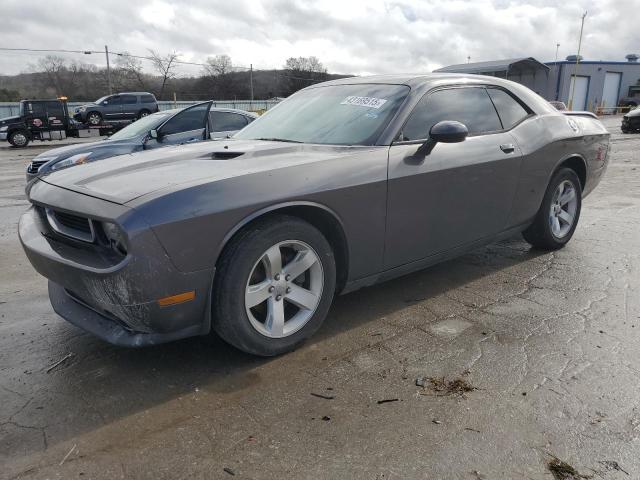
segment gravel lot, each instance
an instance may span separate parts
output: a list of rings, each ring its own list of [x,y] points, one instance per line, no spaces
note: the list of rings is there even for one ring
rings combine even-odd
[[[640,478],[640,135],[621,135],[618,117],[604,119],[613,136],[612,162],[602,183],[585,201],[579,227],[569,247],[552,254],[532,251],[520,238],[497,244],[422,272],[338,298],[324,327],[313,340],[294,353],[266,361],[239,353],[218,340],[193,339],[141,350],[127,350],[107,345],[58,318],[49,306],[45,281],[32,270],[17,240],[17,220],[27,206],[23,193],[24,169],[30,158],[45,149],[37,144],[21,151],[0,146],[0,469],[0,478],[235,478],[502,479],[553,479],[549,466],[557,457],[581,474],[607,479]]]

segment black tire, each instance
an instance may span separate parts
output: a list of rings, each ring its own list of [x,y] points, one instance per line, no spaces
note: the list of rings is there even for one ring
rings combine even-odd
[[[565,246],[572,237],[578,224],[581,210],[582,196],[582,189],[580,181],[575,171],[570,168],[561,168],[553,175],[545,193],[541,206],[532,224],[523,232],[523,236],[528,243],[537,248],[548,250],[556,250]],[[550,218],[550,214],[555,193],[561,183],[566,181],[570,182],[575,190],[576,194],[577,204],[571,227],[566,234],[560,237],[556,236],[552,230]]]
[[[8,137],[8,141],[13,147],[18,148],[22,148],[27,146],[30,141],[30,137],[29,133],[25,130],[17,130],[10,133]]]
[[[138,112],[137,119],[139,119],[147,116],[151,114],[151,112],[150,111],[146,109],[143,109]]]
[[[93,111],[88,113],[87,113],[86,117],[87,121],[87,123],[93,126],[101,125],[102,121],[102,116],[99,112]]]
[[[331,305],[335,293],[336,271],[334,254],[329,243],[319,230],[310,224],[298,218],[285,215],[275,215],[257,221],[239,232],[226,247],[218,263],[215,276],[213,296],[213,330],[228,343],[245,352],[260,356],[272,356],[281,354],[292,350],[316,332],[323,322]],[[300,241],[310,246],[315,252],[320,260],[324,277],[323,288],[315,312],[301,329],[285,337],[274,338],[263,335],[251,324],[245,306],[245,290],[254,266],[268,249],[277,244],[286,241]]]

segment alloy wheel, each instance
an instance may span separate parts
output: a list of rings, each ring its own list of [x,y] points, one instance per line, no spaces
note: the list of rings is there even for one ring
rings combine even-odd
[[[305,326],[315,313],[321,298],[324,285],[324,272],[318,255],[312,247],[302,241],[294,240],[286,240],[270,247],[255,264],[249,276],[245,292],[245,308],[252,327],[266,337],[279,338],[290,336]]]
[[[565,180],[558,185],[553,196],[549,213],[549,221],[552,234],[557,238],[563,238],[570,232],[574,223],[578,204],[577,194],[576,189],[572,182]]]

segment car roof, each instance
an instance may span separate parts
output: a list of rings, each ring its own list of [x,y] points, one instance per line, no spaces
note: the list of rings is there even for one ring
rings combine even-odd
[[[333,80],[314,85],[309,88],[319,85],[361,84],[371,83],[390,84],[407,85],[411,87],[421,86],[425,84],[456,83],[478,83],[507,84],[511,85],[514,83],[497,77],[471,74],[443,73],[429,73],[425,74],[395,74],[349,77]]]
[[[426,74],[403,74],[379,75],[356,77],[348,77],[312,85],[303,89],[305,90],[334,85],[373,84],[406,85],[412,89],[424,91],[435,87],[451,85],[492,85],[502,87],[515,94],[537,113],[550,113],[557,112],[555,108],[540,96],[530,89],[519,83],[497,77],[471,74],[443,73],[430,73]]]

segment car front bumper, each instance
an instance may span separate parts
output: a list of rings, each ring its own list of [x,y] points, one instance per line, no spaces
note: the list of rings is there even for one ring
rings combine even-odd
[[[7,132],[0,132],[0,141],[6,141],[8,137],[8,136]]]
[[[38,205],[30,208],[20,219],[19,236],[27,256],[36,270],[49,280],[49,295],[54,310],[71,323],[113,344],[132,347],[151,345],[207,333],[210,328],[210,297],[214,268],[185,274],[177,271],[150,229],[139,231],[131,241],[131,248],[127,256],[115,261],[92,244],[69,240],[52,231]],[[193,290],[196,296],[192,300],[162,307],[158,300]],[[103,201],[83,196],[83,208],[87,202],[94,204]],[[126,208],[111,204],[111,209]]]
[[[640,116],[635,115],[637,116],[624,116],[622,120],[621,129],[624,130],[640,130]]]

